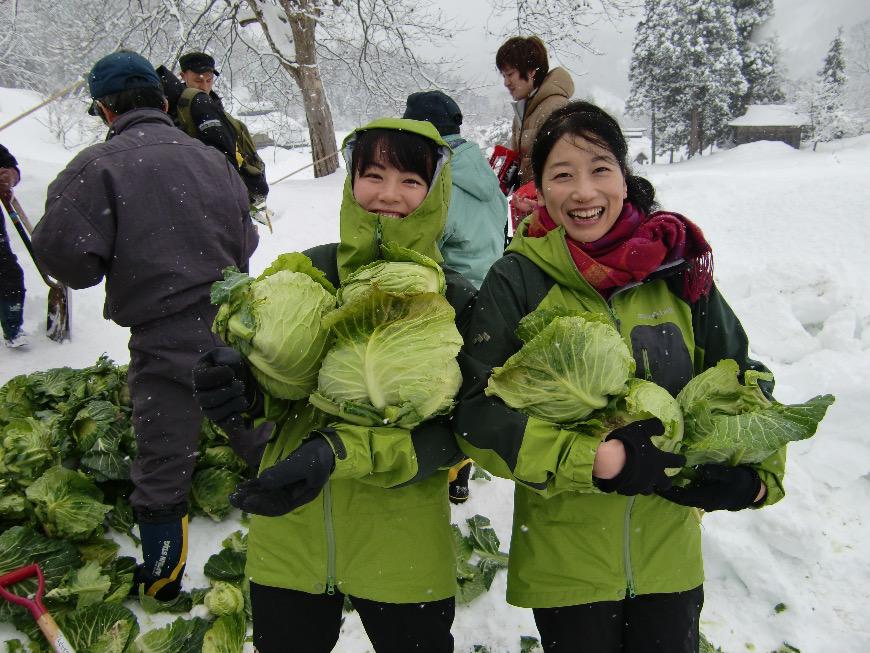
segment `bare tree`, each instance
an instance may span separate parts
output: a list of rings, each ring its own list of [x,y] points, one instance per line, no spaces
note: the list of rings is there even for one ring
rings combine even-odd
[[[440,14],[422,9],[412,0],[246,0],[254,19],[261,29],[270,50],[282,69],[291,77],[300,90],[309,130],[316,176],[328,175],[336,169],[338,162],[332,113],[321,75],[321,63],[343,68],[356,85],[383,104],[384,99],[396,104],[395,89],[404,87],[408,77],[419,81],[417,88],[438,86],[439,78],[431,72],[442,62],[426,62],[418,56],[417,49],[426,42],[450,40],[450,34]],[[251,24],[250,18],[239,17],[240,24]]]
[[[577,57],[583,53],[602,54],[593,43],[594,30],[602,23],[616,24],[624,17],[631,14],[641,4],[640,0],[492,0],[494,15],[513,15],[513,19],[504,25],[502,36],[520,36],[537,35],[556,53]]]

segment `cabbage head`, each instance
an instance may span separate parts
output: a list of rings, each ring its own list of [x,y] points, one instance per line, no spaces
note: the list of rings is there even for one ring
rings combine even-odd
[[[684,415],[685,425],[682,453],[687,457],[687,465],[714,463],[731,465],[748,464],[761,462],[787,443],[812,437],[835,398],[830,394],[817,396],[802,404],[784,405],[768,398],[759,387],[759,381],[772,381],[772,375],[751,370],[745,372],[742,384],[739,377],[739,366],[735,360],[725,359],[691,380],[676,397]]]
[[[320,363],[328,345],[328,331],[323,325],[323,319],[335,306],[334,289],[322,272],[316,269],[308,258],[301,253],[283,254],[255,280],[233,268],[224,269],[224,279],[212,285],[212,303],[220,305],[212,330],[245,357],[257,382],[266,393],[278,398],[294,400],[306,397],[315,386]]]
[[[212,587],[204,596],[204,603],[206,607],[213,615],[218,616],[236,613],[240,613],[244,611],[244,597],[241,590],[235,585],[229,582],[223,581],[216,581]]]
[[[382,259],[361,267],[346,278],[338,291],[337,298],[340,305],[358,300],[373,288],[389,294],[407,296],[428,292],[444,294],[446,286],[445,276],[439,264],[432,259],[415,251],[393,244],[381,246]]]
[[[436,293],[424,293],[406,297],[391,295],[374,288],[363,297],[338,309],[326,319],[336,339],[324,359],[319,374],[317,391],[311,395],[310,402],[319,409],[350,423],[369,426],[392,425],[409,428],[435,415],[448,412],[453,404],[453,399],[461,384],[461,375],[456,357],[463,342],[454,322],[456,313],[444,297]]]
[[[619,333],[603,318],[593,314],[574,311],[543,310],[533,312],[522,319],[516,332],[525,344],[500,367],[495,368],[485,391],[486,396],[498,396],[509,406],[539,419],[568,426],[583,421],[595,411],[605,408],[612,397],[624,395],[628,390],[627,383],[634,373],[636,363]]]
[[[79,472],[59,466],[50,468],[25,490],[26,497],[33,504],[38,519],[48,536],[76,541],[88,540],[95,535],[101,535],[104,517],[113,507],[102,503],[103,493],[92,480]]]

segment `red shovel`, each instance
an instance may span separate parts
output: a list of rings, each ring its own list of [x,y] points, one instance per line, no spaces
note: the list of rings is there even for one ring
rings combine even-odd
[[[44,594],[44,579],[43,574],[38,564],[34,563],[10,572],[0,576],[0,596],[13,603],[23,606],[28,609],[36,621],[39,628],[57,653],[76,653],[68,641],[42,603],[42,598]],[[38,579],[37,592],[33,598],[25,597],[11,593],[6,587],[36,575]]]

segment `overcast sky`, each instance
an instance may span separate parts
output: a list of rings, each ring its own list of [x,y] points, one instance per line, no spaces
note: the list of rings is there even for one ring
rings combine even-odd
[[[776,13],[768,25],[778,34],[788,77],[795,78],[814,75],[819,68],[838,27],[843,26],[846,31],[853,25],[870,17],[870,0],[775,0]],[[486,94],[494,96],[501,93],[508,99],[494,66],[495,52],[503,39],[498,35],[506,20],[493,17],[488,0],[436,0],[445,16],[466,29],[456,33],[457,58],[464,61],[463,76],[473,76],[478,83],[486,87]],[[578,96],[584,95],[583,89],[594,88],[596,94],[612,94],[615,99],[623,100],[629,91],[627,77],[636,16],[619,25],[619,30],[605,25],[596,33],[595,44],[604,54],[600,56],[587,56],[577,65],[572,65]]]

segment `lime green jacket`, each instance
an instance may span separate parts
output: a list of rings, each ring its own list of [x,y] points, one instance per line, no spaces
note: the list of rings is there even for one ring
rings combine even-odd
[[[517,481],[507,594],[508,602],[523,607],[555,607],[618,599],[633,595],[685,591],[703,584],[699,512],[651,495],[630,497],[599,492],[592,482],[592,465],[599,440],[514,411],[496,397],[485,397],[484,390],[493,368],[501,365],[523,345],[514,333],[519,320],[535,308],[557,306],[593,311],[610,316],[634,355],[637,365],[636,376],[657,382],[675,395],[690,378],[724,358],[736,359],[743,370],[764,368],[748,358],[747,336],[716,288],[693,304],[682,297],[684,262],[661,268],[643,282],[625,286],[605,301],[578,272],[568,251],[562,227],[540,238],[526,237],[527,219],[508,248],[508,254],[494,265],[481,289],[465,334],[466,344],[460,359],[464,381],[454,418],[462,450],[491,473]],[[755,467],[768,488],[767,504],[783,497],[782,478],[785,460],[784,449]]]
[[[251,517],[246,573],[257,584],[317,593],[340,591],[353,596],[389,603],[407,603],[440,600],[455,595],[455,567],[445,469],[461,457],[447,419],[436,417],[411,430],[393,427],[367,427],[335,422],[333,417],[318,411],[305,401],[285,402],[267,398],[265,418],[276,423],[275,437],[266,447],[261,470],[288,456],[314,429],[328,425],[336,430],[336,437],[328,439],[335,454],[335,470],[318,498],[283,517]],[[382,119],[362,128],[406,129],[436,141],[442,154],[435,180],[422,204],[402,221],[366,212],[353,198],[350,177],[345,183],[340,223],[341,243],[321,246],[305,252],[335,285],[355,269],[379,257],[379,243],[393,242],[440,260],[436,243],[445,223],[450,190],[449,149],[432,126],[418,121]],[[474,288],[458,274],[447,271],[447,296],[460,320],[474,293]],[[348,151],[356,135],[355,131],[344,141]]]

